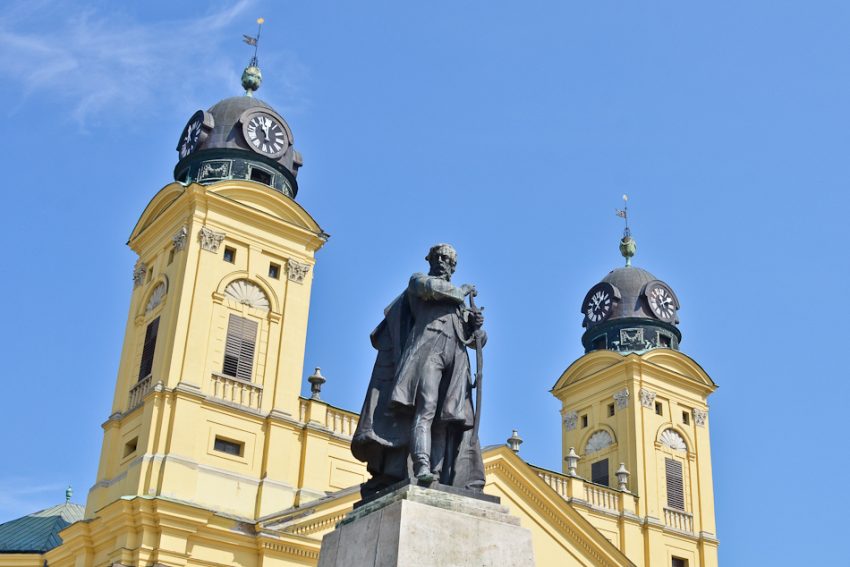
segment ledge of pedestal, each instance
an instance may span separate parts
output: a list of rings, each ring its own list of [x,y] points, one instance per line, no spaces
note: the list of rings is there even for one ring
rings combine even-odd
[[[412,484],[406,484],[362,504],[343,519],[334,531],[324,536],[318,567],[419,567],[423,565],[439,565],[443,567],[530,567],[534,565],[530,530],[519,526],[519,519],[513,516],[492,497],[483,494],[463,495],[465,491],[447,490],[439,485],[428,488]]]

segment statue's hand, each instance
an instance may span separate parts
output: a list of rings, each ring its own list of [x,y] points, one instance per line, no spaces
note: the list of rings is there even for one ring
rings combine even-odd
[[[484,321],[484,317],[483,312],[484,311],[481,310],[473,312],[473,321],[472,319],[474,329],[479,329],[483,327]]]
[[[474,285],[470,284],[462,284],[461,289],[463,293],[464,297],[471,294],[472,294],[474,298],[477,294],[477,291]]]

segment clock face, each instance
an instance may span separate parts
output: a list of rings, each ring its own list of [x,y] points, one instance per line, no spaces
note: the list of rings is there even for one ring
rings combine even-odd
[[[663,283],[655,281],[647,284],[644,294],[650,309],[654,315],[663,321],[672,322],[675,320],[678,303],[671,289]]]
[[[202,124],[201,121],[197,120],[190,122],[183,137],[182,137],[179,149],[180,158],[184,158],[196,149],[200,140],[201,128]]]
[[[262,112],[251,114],[243,123],[243,134],[245,139],[254,151],[272,157],[279,157],[285,152],[289,144],[287,132],[281,121],[269,114]]]
[[[201,143],[206,139],[208,132],[212,129],[213,125],[212,115],[199,109],[190,119],[186,125],[181,135],[176,148],[179,154],[181,160],[196,150]]]
[[[610,284],[600,283],[593,287],[588,293],[583,303],[582,310],[586,317],[587,322],[593,324],[601,322],[608,318],[612,312],[616,298],[616,292]]]

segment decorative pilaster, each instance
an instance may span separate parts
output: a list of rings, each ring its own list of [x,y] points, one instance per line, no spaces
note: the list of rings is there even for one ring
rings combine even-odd
[[[287,262],[287,274],[289,280],[299,284],[303,282],[310,269],[309,265],[300,263],[290,259]]]
[[[627,409],[630,396],[629,390],[625,388],[613,394],[613,399],[615,400],[617,410]]]
[[[576,411],[570,411],[565,414],[563,420],[566,431],[570,431],[576,429],[578,419],[578,415]]]
[[[145,276],[148,270],[147,265],[143,262],[138,263],[133,272],[133,276],[134,288],[138,287],[144,283]]]
[[[186,245],[188,233],[188,230],[186,226],[182,226],[172,237],[173,251],[178,252],[184,249]]]
[[[225,233],[215,231],[205,226],[199,230],[199,239],[201,247],[204,250],[216,253],[221,243],[225,237]]]
[[[647,389],[641,388],[639,391],[639,397],[641,405],[644,407],[652,409],[654,405],[654,403],[656,396],[656,392]]]

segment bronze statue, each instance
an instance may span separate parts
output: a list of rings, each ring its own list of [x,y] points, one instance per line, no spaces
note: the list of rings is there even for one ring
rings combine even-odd
[[[385,318],[371,334],[371,340],[378,353],[358,425],[352,441],[352,452],[357,459],[366,462],[372,478],[360,488],[364,498],[399,481],[416,478],[422,485],[437,481],[443,484],[480,491],[485,483],[477,427],[479,407],[473,407],[472,390],[476,385],[471,373],[467,348],[476,348],[479,355],[477,376],[480,381],[481,349],[486,341],[482,313],[474,305],[475,286],[467,284],[457,287],[450,282],[458,256],[449,244],[438,244],[431,248],[426,258],[430,265],[429,274],[416,273],[410,279],[407,289],[384,310]],[[470,296],[470,308],[465,305],[466,296]]]

